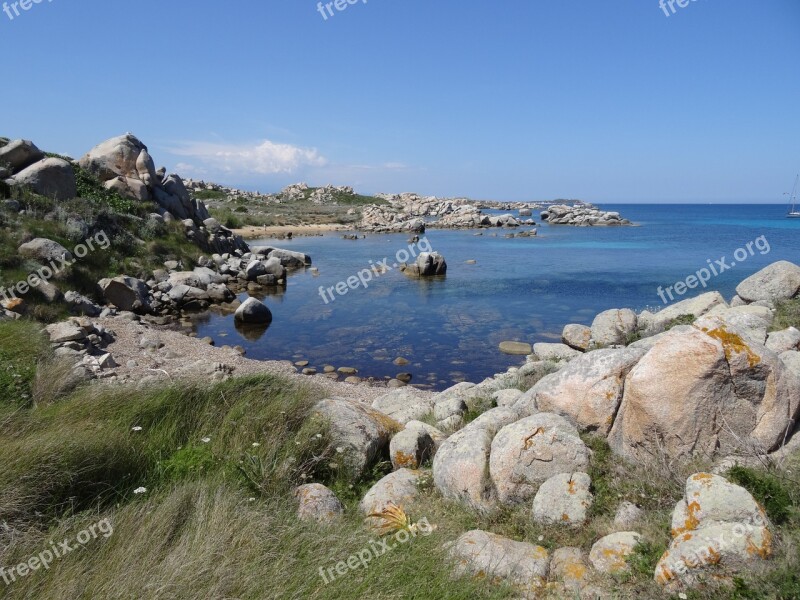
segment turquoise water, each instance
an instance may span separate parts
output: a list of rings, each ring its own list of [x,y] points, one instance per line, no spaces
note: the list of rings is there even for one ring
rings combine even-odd
[[[200,336],[212,336],[218,344],[243,345],[251,359],[307,360],[319,369],[326,364],[355,367],[361,376],[382,378],[403,371],[413,373],[415,383],[441,389],[461,380],[478,381],[522,362],[523,358],[502,355],[497,348],[501,340],[558,341],[565,323],[590,323],[598,311],[625,306],[638,310],[663,306],[656,289],[670,286],[723,257],[736,265],[708,283],[730,299],[738,282],[772,262],[783,259],[800,263],[800,219],[785,219],[785,205],[606,205],[642,226],[633,228],[580,228],[539,226],[539,238],[506,239],[490,229],[475,237],[475,231],[429,231],[426,237],[432,247],[446,257],[449,269],[445,279],[411,280],[395,270],[325,304],[318,287],[329,288],[388,256],[391,267],[399,250],[408,249],[407,235],[377,235],[351,242],[334,233],[319,237],[301,237],[289,242],[263,242],[309,253],[320,273],[316,278],[309,269],[292,275],[284,293],[264,297],[275,318],[267,331],[237,331],[231,316],[211,315],[198,325]],[[396,368],[391,361],[401,356],[412,364]],[[733,251],[743,248],[748,257],[736,262]],[[676,299],[683,299],[705,291],[697,288]]]

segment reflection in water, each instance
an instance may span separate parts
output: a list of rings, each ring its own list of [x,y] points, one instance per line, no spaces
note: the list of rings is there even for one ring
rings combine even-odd
[[[248,324],[242,323],[235,319],[233,319],[236,331],[246,340],[253,342],[260,340],[268,330],[271,324]]]

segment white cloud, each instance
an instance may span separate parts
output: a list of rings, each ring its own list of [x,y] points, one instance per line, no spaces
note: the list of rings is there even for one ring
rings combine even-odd
[[[309,167],[324,167],[329,162],[314,148],[306,148],[264,140],[256,143],[234,144],[207,142],[184,142],[168,149],[172,154],[187,159],[182,165],[192,172],[220,173],[230,175],[260,175],[293,174]]]

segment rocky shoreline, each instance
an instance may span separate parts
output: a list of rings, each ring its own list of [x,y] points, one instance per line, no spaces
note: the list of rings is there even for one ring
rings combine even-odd
[[[531,506],[531,519],[543,526],[575,530],[589,525],[594,498],[590,464],[596,459],[586,436],[602,438],[617,459],[668,471],[701,461],[712,469],[694,473],[685,480],[683,498],[674,506],[669,545],[655,565],[652,577],[667,593],[703,588],[710,581],[724,586],[760,569],[775,552],[773,537],[776,525],[750,492],[720,475],[737,465],[779,465],[800,447],[800,330],[793,327],[769,333],[777,303],[800,297],[800,267],[784,261],[771,265],[742,282],[730,304],[715,291],[678,303],[657,314],[617,309],[598,314],[591,326],[566,325],[562,344],[535,344],[526,364],[477,384],[461,383],[433,396],[408,388],[379,396],[369,408],[341,397],[319,402],[316,412],[334,424],[334,444],[343,448],[355,475],[366,472],[387,450],[394,470],[368,490],[359,507],[366,516],[400,506],[412,506],[422,494],[420,487],[431,478],[438,495],[488,518],[519,506]],[[601,528],[608,533],[593,542],[590,552],[572,546],[551,550],[481,530],[468,531],[447,545],[456,574],[483,574],[510,585],[524,597],[537,597],[542,588],[590,598],[612,597],[600,581],[603,576],[625,576],[641,544],[654,541],[638,531],[647,521],[647,512],[632,502],[620,502],[613,522]],[[338,518],[337,513],[321,514],[322,507],[339,503],[333,491],[315,483],[314,498],[326,498],[326,504],[300,501],[298,516],[325,522]],[[536,381],[526,392],[519,383],[526,377]],[[432,456],[432,470],[423,466]]]

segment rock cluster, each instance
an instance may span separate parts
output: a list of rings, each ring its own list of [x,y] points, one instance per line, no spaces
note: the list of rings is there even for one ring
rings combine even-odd
[[[415,278],[441,276],[446,275],[447,269],[447,263],[443,256],[436,252],[423,252],[417,258],[415,262],[409,265],[401,265],[400,270],[407,276]]]
[[[6,174],[5,181],[6,185],[27,187],[38,194],[59,200],[67,200],[77,196],[77,187],[75,175],[70,163],[64,159],[46,156],[32,141],[17,139],[0,148],[0,165],[5,165],[10,172]]]
[[[589,204],[577,204],[573,205],[557,205],[551,206],[541,213],[541,219],[552,225],[593,226],[609,226],[632,225],[630,221],[621,217],[618,212],[614,212],[602,211],[594,206]]]
[[[188,236],[206,252],[230,253],[236,251],[247,251],[247,246],[243,240],[211,218],[205,205],[202,201],[193,198],[178,174],[168,174],[163,170],[157,170],[146,146],[132,134],[128,133],[103,142],[91,150],[79,160],[80,166],[96,176],[107,188],[116,192],[123,197],[141,201],[154,201],[158,207],[157,216],[165,220],[179,219],[184,222]]]
[[[81,318],[73,318],[67,321],[49,325],[46,330],[57,357],[76,362],[74,375],[82,379],[106,378],[113,375],[113,369],[118,366],[113,356],[104,349],[114,340],[114,334],[102,326],[87,319]]]
[[[288,271],[310,263],[312,259],[304,254],[272,247],[260,247],[251,252],[237,250],[233,253],[213,254],[210,258],[200,257],[200,265],[191,271],[183,271],[177,263],[166,263],[164,269],[155,271],[151,279],[144,281],[132,277],[122,276],[102,280],[97,284],[107,303],[118,309],[139,314],[152,314],[165,315],[205,309],[214,304],[232,303],[237,293],[245,291],[258,291],[265,287],[285,285]],[[239,308],[243,316],[246,311],[249,316],[239,319],[245,322],[267,323],[271,318],[263,309],[257,310],[251,306]]]

